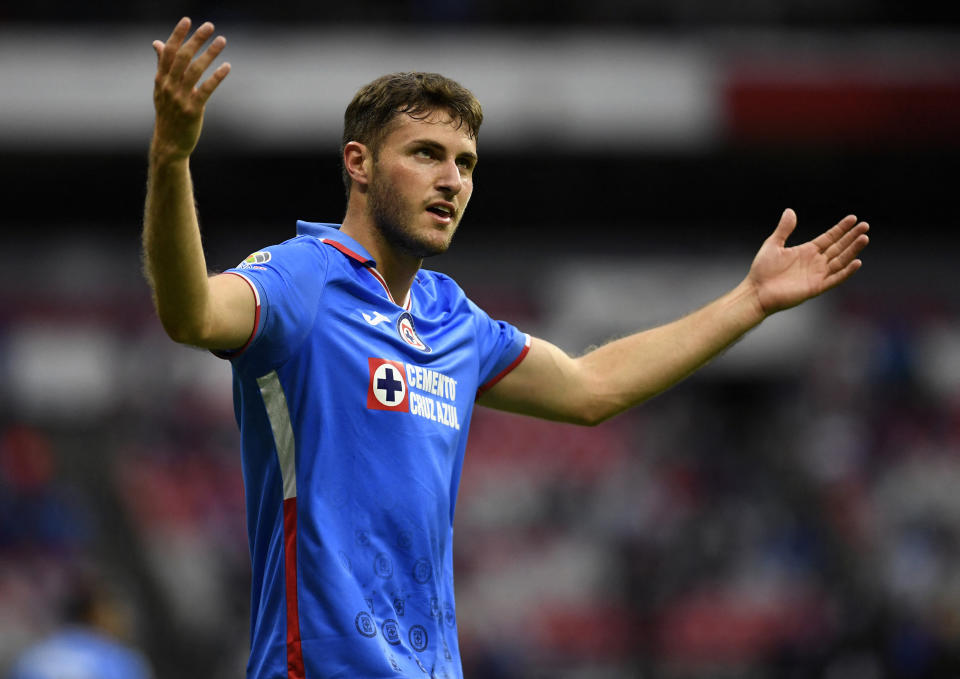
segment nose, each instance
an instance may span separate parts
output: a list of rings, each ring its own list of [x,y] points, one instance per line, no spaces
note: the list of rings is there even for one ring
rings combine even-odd
[[[442,163],[440,173],[437,178],[437,189],[444,193],[452,196],[457,194],[463,189],[463,179],[460,169],[455,160],[451,159],[450,161]]]

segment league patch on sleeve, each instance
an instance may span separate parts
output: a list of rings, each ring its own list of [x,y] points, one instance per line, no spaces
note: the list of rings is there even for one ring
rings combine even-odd
[[[271,257],[271,253],[268,251],[260,251],[252,254],[237,266],[238,269],[243,269],[255,267],[257,265],[263,264],[270,261]]]

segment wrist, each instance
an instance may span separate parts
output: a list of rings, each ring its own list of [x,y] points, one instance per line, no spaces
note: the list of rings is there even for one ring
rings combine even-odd
[[[185,154],[180,151],[157,143],[155,140],[151,145],[149,151],[149,162],[151,167],[160,170],[169,168],[172,169],[189,164],[189,154]]]
[[[193,147],[186,148],[180,143],[163,133],[163,129],[159,126],[154,129],[149,150],[149,160],[151,164],[157,166],[174,165],[188,163]]]
[[[753,326],[758,324],[767,318],[772,313],[767,311],[761,301],[758,287],[754,281],[748,276],[737,286],[734,289],[731,293],[738,307],[742,309],[742,313],[745,320],[749,325]]]

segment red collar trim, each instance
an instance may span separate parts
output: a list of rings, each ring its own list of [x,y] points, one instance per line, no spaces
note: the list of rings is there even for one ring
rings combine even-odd
[[[369,267],[375,266],[374,260],[366,257],[352,250],[338,241],[332,239],[320,238],[321,242],[331,246],[340,251],[344,254],[361,263]]]
[[[333,247],[349,257],[363,264],[366,268],[381,285],[386,293],[389,300],[393,303],[409,311],[412,306],[412,295],[408,292],[405,303],[401,305],[397,303],[389,289],[384,278],[376,268],[374,260],[365,257],[355,252],[346,246],[339,242],[331,239],[321,238],[320,241]]]

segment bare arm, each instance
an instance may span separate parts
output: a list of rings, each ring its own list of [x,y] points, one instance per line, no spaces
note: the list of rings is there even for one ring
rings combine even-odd
[[[766,240],[754,260],[746,278],[736,288],[706,306],[674,322],[615,341],[575,359],[545,340],[534,340],[526,359],[479,400],[482,405],[557,420],[586,424],[596,424],[667,389],[708,362],[772,313],[794,306],[843,282],[862,265],[857,256],[868,243],[868,226],[851,215],[814,240],[789,249],[784,243],[796,224],[796,214],[787,209],[773,234]]]
[[[229,63],[222,64],[204,81],[198,85],[205,71],[224,48],[226,40],[219,36],[197,57],[200,48],[212,36],[214,28],[209,22],[201,25],[189,39],[190,19],[184,18],[179,22],[166,42],[154,41],[158,62],[154,93],[156,119],[149,155],[148,181],[143,233],[143,251],[146,277],[152,288],[156,309],[165,329],[174,340],[203,347],[227,349],[241,346],[253,331],[255,300],[248,284],[238,277],[229,275],[208,277],[197,218],[188,160],[199,139],[206,102],[229,72]]]

